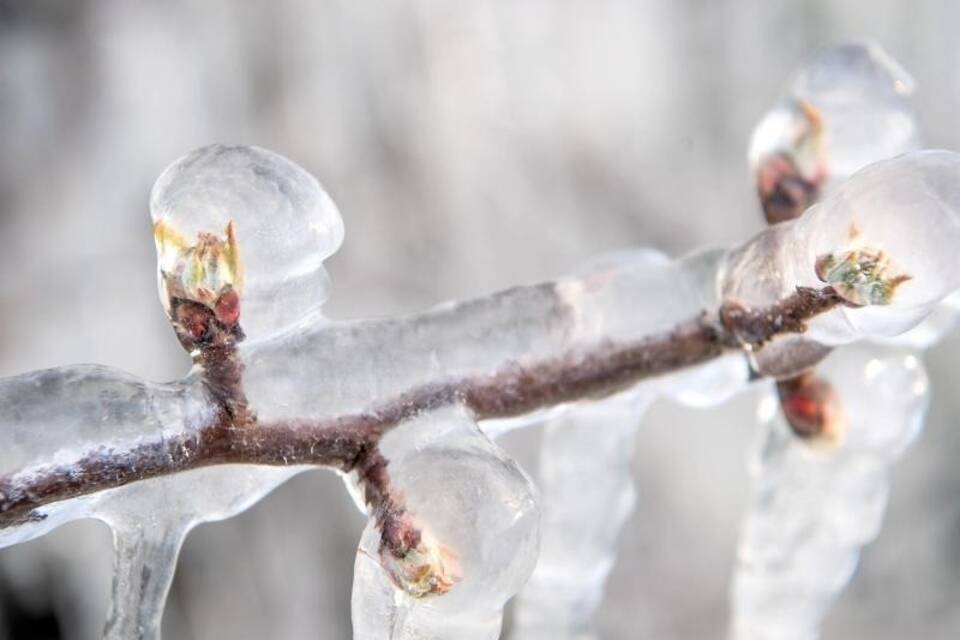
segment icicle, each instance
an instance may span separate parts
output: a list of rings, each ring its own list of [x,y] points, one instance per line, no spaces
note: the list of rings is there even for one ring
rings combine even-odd
[[[188,529],[184,523],[161,524],[146,522],[138,525],[132,522],[127,528],[114,528],[114,572],[112,592],[112,601],[104,634],[104,640],[160,640],[160,626],[166,598],[174,573],[180,549]]]
[[[912,352],[873,345],[856,345],[835,352],[816,371],[834,386],[843,411],[835,417],[830,439],[803,440],[791,432],[771,396],[763,405],[767,420],[758,456],[753,466],[754,495],[742,528],[732,592],[733,616],[731,636],[738,640],[812,640],[819,637],[819,627],[827,610],[847,584],[856,567],[860,549],[878,535],[886,503],[891,467],[920,431],[928,404],[928,383],[922,364]]]
[[[514,637],[525,640],[548,639],[555,640],[592,638],[592,617],[603,595],[604,584],[615,560],[616,542],[622,527],[633,510],[635,494],[630,465],[637,428],[650,400],[650,392],[594,403],[577,405],[547,424],[541,451],[540,486],[543,493],[543,542],[537,568],[516,602]]]
[[[188,532],[198,524],[227,518],[242,512],[294,475],[303,471],[304,467],[277,468],[233,465],[196,470],[171,477],[137,483],[102,494],[95,514],[114,531],[114,577],[111,606],[104,634],[105,640],[158,640],[163,610],[182,544]]]

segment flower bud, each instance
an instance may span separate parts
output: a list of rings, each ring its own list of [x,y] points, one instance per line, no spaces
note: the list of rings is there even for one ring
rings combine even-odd
[[[227,326],[233,326],[239,319],[240,301],[243,285],[243,268],[233,222],[228,222],[223,236],[202,232],[198,234],[195,242],[191,244],[169,221],[161,220],[154,225],[154,238],[157,246],[162,297],[165,309],[170,313],[173,301],[185,301],[194,302],[209,308],[220,322]]]

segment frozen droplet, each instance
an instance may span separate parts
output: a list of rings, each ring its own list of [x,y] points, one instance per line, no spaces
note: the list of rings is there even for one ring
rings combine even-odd
[[[771,158],[780,157],[786,159],[806,181],[831,189],[868,164],[918,149],[920,145],[918,126],[908,99],[913,89],[913,80],[900,64],[873,41],[843,44],[823,50],[801,69],[790,82],[782,99],[759,123],[752,134],[749,153],[750,166],[755,172]]]
[[[492,640],[498,637],[501,609],[527,579],[536,562],[539,539],[539,511],[532,483],[517,465],[485,437],[460,407],[433,411],[401,425],[387,434],[382,444],[393,488],[401,494],[408,512],[457,566],[455,582],[445,594],[413,597],[391,580],[391,567],[385,566],[380,544],[380,534],[372,520],[362,538],[356,562],[353,601],[355,638],[374,639],[437,639],[454,638]]]
[[[847,584],[857,564],[861,547],[874,539],[879,532],[889,493],[891,467],[921,430],[928,402],[925,372],[918,359],[908,351],[860,343],[834,351],[815,371],[833,386],[842,408],[842,438],[827,447],[794,436],[779,411],[769,411],[772,400],[766,400],[765,422],[751,468],[753,496],[741,529],[737,564],[732,585],[732,637],[738,639],[774,638],[815,640],[825,613]]]
[[[240,323],[249,337],[257,339],[271,335],[318,310],[328,295],[328,278],[322,262],[342,244],[343,223],[336,206],[313,176],[286,158],[257,147],[212,145],[198,149],[170,165],[158,179],[151,193],[150,205],[153,222],[164,235],[157,237],[161,272],[177,269],[176,245],[194,247],[206,237],[223,240],[230,225],[235,233],[243,275]],[[203,263],[195,260],[191,264],[200,266],[190,271],[203,270],[207,280],[211,270],[226,271],[215,262],[205,269]]]
[[[858,302],[874,302],[861,308],[842,307],[809,322],[808,338],[831,345],[862,338],[895,335],[911,328],[924,319],[943,298],[960,287],[960,277],[955,248],[960,242],[960,155],[945,151],[921,151],[878,162],[856,173],[845,184],[794,222],[776,224],[728,255],[721,278],[722,297],[755,307],[769,305],[791,294],[797,286],[822,287],[826,285],[816,267],[827,256],[838,258],[868,254],[881,258],[881,278],[896,285],[882,301],[858,297]]]
[[[592,627],[592,617],[602,599],[606,579],[615,562],[617,538],[633,509],[635,494],[630,467],[636,432],[645,409],[652,400],[652,387],[598,402],[579,403],[549,422],[544,430],[540,461],[540,482],[543,504],[543,539],[539,562],[530,580],[518,598],[515,610],[514,637],[526,640],[585,640]]]
[[[828,159],[830,181],[837,185],[868,164],[920,148],[920,138],[915,115],[908,99],[914,88],[913,79],[899,63],[876,43],[868,42],[844,44],[821,51],[791,82],[789,93],[797,100],[806,101],[819,111],[824,122],[826,151]]]

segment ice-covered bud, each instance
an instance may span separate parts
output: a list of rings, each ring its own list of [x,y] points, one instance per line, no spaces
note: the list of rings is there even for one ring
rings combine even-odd
[[[828,447],[836,446],[842,439],[846,430],[846,417],[839,397],[830,382],[811,371],[806,371],[800,375],[777,382],[777,390],[783,415],[794,434],[815,446]]]
[[[889,256],[883,251],[866,247],[849,249],[839,253],[825,254],[817,258],[815,268],[818,277],[824,282],[832,286],[845,300],[854,305],[861,306],[890,304],[899,285],[911,279],[909,275],[891,273]]]
[[[810,183],[819,184],[826,178],[828,170],[826,152],[825,127],[822,114],[816,106],[809,101],[791,96],[784,100],[764,117],[753,131],[750,144],[749,159],[751,167],[757,174],[758,188],[764,191],[772,190],[778,177],[792,171]]]
[[[875,42],[842,44],[822,51],[792,79],[779,103],[765,115],[753,132],[748,156],[767,218],[772,223],[794,218],[816,199],[818,190],[831,189],[868,164],[920,148],[917,121],[908,100],[913,90],[913,80],[903,68]]]
[[[922,151],[875,163],[854,175],[830,197],[807,212],[789,231],[789,267],[785,274],[796,273],[796,285],[821,286],[825,280],[851,302],[864,308],[846,308],[811,325],[812,335],[831,343],[902,333],[922,320],[940,300],[960,287],[960,163],[960,155],[945,151]]]
[[[767,306],[792,294],[798,286],[822,288],[829,283],[852,304],[813,318],[804,336],[824,344],[838,344],[862,338],[876,338],[900,334],[923,320],[940,300],[960,287],[960,155],[945,151],[919,151],[876,163],[861,171],[795,221],[771,227],[729,255],[720,277],[721,297],[748,307]]]
[[[825,138],[828,178],[837,185],[868,164],[920,148],[920,137],[915,114],[909,102],[915,86],[912,77],[894,58],[874,41],[844,44],[824,50],[795,76],[788,91],[795,99],[809,103],[820,113]]]
[[[173,293],[213,309],[226,324],[239,318],[245,334],[254,339],[264,338],[300,321],[306,315],[317,312],[327,296],[328,280],[322,261],[338,249],[343,237],[343,223],[337,208],[315,178],[294,163],[274,153],[257,147],[213,145],[198,149],[170,165],[153,186],[150,205],[157,241],[162,302],[167,306]]]
[[[240,311],[240,299],[243,287],[243,266],[239,253],[233,221],[229,222],[222,236],[201,232],[193,243],[184,238],[169,222],[162,220],[154,225],[154,234],[157,247],[161,297],[166,310],[170,312],[173,301],[190,301],[208,307],[223,324],[231,326],[238,322]]]
[[[760,405],[764,425],[751,465],[753,484],[751,503],[741,530],[732,591],[732,640],[754,640],[758,638],[819,639],[822,620],[853,574],[861,547],[875,538],[880,531],[888,496],[892,463],[907,449],[921,431],[929,399],[929,384],[921,362],[907,351],[862,344],[835,350],[817,369],[816,375],[833,389],[842,403],[845,416],[843,437],[830,447],[811,447],[784,423],[771,397]]]
[[[447,545],[438,540],[426,525],[411,517],[406,524],[417,538],[415,543],[403,550],[396,550],[382,544],[379,555],[382,566],[395,585],[414,598],[446,594],[461,579],[461,569],[455,552]]]
[[[429,412],[405,423],[385,435],[380,447],[387,460],[391,486],[402,498],[404,531],[380,531],[373,517],[361,539],[354,575],[353,613],[355,638],[492,639],[499,637],[501,608],[520,588],[534,568],[539,544],[539,510],[532,482],[495,444],[488,440],[462,408],[456,407]],[[408,539],[408,534],[415,536],[411,553],[394,554],[395,541]]]

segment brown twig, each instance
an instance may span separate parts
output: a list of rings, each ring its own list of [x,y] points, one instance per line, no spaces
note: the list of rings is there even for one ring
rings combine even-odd
[[[842,412],[840,399],[832,384],[815,373],[814,368],[831,350],[817,344],[805,350],[811,358],[809,368],[794,376],[777,381],[777,390],[782,414],[796,436],[809,440],[824,441],[836,441],[842,428]],[[820,198],[820,185],[803,177],[793,161],[787,155],[779,154],[770,157],[762,163],[757,172],[757,192],[767,223],[772,225],[798,218],[805,210]],[[826,256],[818,259],[817,272],[823,281],[827,279],[822,273],[825,267],[823,260],[833,256]],[[894,279],[891,284],[895,288],[901,281]]]
[[[328,466],[347,471],[364,468],[367,479],[375,479],[380,465],[372,454],[383,432],[420,413],[459,402],[467,406],[478,420],[518,416],[540,408],[588,398],[604,397],[645,379],[709,361],[730,350],[762,345],[777,334],[803,332],[807,320],[845,303],[830,287],[819,289],[800,288],[779,303],[753,311],[734,304],[725,304],[717,314],[705,313],[665,333],[626,343],[604,343],[554,359],[511,365],[490,375],[470,377],[417,387],[359,413],[316,419],[257,421],[248,408],[239,383],[242,366],[235,352],[217,336],[199,348],[198,360],[206,369],[205,385],[213,403],[222,408],[214,420],[192,433],[162,438],[127,449],[99,448],[68,464],[36,466],[0,478],[0,527],[43,517],[34,510],[45,505],[143,480],[217,464],[308,465]]]

